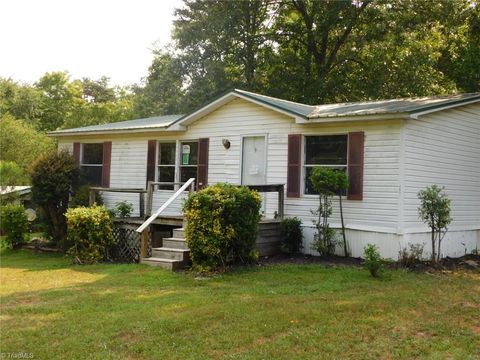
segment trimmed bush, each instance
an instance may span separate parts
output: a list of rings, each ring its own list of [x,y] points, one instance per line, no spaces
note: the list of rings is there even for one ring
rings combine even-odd
[[[7,204],[0,207],[0,218],[1,226],[6,236],[6,242],[9,247],[14,248],[18,248],[28,240],[28,219],[23,206],[18,204]]]
[[[302,224],[301,220],[296,217],[292,218],[286,218],[282,220],[281,225],[281,238],[282,240],[280,250],[287,254],[295,254],[299,252],[302,247],[303,233],[302,234],[301,224]]]
[[[67,152],[64,151],[60,152],[52,152],[37,159],[32,166],[30,173],[32,186],[32,197],[35,203],[39,205],[46,223],[46,233],[56,244],[64,249],[68,248],[66,241],[67,226],[65,216],[68,206],[70,196],[78,186],[79,176],[79,169],[72,155]]]
[[[194,268],[199,271],[212,271],[220,268],[224,269],[229,266],[236,263],[247,263],[255,261],[259,255],[256,249],[256,240],[260,218],[261,197],[258,193],[247,188],[224,184],[216,184],[191,195],[184,204],[184,215],[187,222],[186,231],[186,238]]]
[[[107,209],[103,206],[94,206],[92,207],[85,207],[71,208],[66,212],[66,216],[68,229],[68,239],[73,245],[68,251],[68,255],[72,257],[73,262],[79,264],[89,264],[99,262],[105,258],[109,247],[113,244],[113,221]]]

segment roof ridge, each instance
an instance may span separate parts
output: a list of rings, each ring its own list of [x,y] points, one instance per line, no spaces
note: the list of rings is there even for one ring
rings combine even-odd
[[[262,97],[267,98],[278,101],[280,101],[292,104],[298,105],[311,107],[315,107],[317,105],[310,105],[302,103],[292,101],[274,97],[266,95],[256,93],[240,89],[234,89],[234,91],[239,91],[237,92],[249,94]]]

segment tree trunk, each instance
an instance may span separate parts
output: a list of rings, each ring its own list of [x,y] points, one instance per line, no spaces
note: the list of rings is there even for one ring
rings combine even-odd
[[[342,195],[340,191],[339,198],[340,213],[341,219],[342,231],[344,250],[344,256],[347,257],[349,256],[347,248],[347,244],[346,240],[345,229],[343,213],[342,196]]]
[[[436,261],[435,242],[435,227],[436,226],[432,225],[431,230],[431,234],[432,250],[431,259],[432,263],[435,263]],[[433,221],[433,216],[432,219],[432,224],[434,224]]]

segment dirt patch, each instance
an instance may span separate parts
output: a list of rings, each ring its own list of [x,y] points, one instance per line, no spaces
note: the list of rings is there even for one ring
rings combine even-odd
[[[128,343],[134,343],[138,342],[141,338],[139,335],[132,332],[126,331],[125,331],[116,335],[115,337],[123,342]]]

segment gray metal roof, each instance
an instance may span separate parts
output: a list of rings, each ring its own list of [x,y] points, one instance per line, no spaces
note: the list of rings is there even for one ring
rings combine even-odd
[[[315,110],[315,106],[308,105],[276,98],[258,94],[242,90],[236,89],[232,91],[234,92],[243,95],[253,100],[256,100],[284,111],[305,117],[308,117],[310,113]]]
[[[233,92],[293,114],[309,119],[335,117],[340,117],[362,115],[373,115],[403,113],[414,113],[424,111],[431,108],[440,107],[466,102],[471,100],[480,99],[480,93],[473,93],[454,95],[425,97],[417,98],[405,98],[385,100],[355,102],[328,104],[312,106],[279,99],[236,89]]]
[[[83,134],[88,133],[109,133],[161,129],[166,129],[175,123],[186,124],[199,118],[216,109],[234,96],[239,96],[245,99],[253,101],[306,120],[336,118],[340,121],[347,117],[386,115],[405,114],[412,117],[418,116],[422,112],[436,111],[453,106],[458,106],[472,102],[480,101],[480,93],[474,93],[454,95],[384,100],[317,105],[318,106],[307,105],[258,94],[238,89],[234,89],[221,97],[214,100],[200,109],[188,115],[169,115],[104,124],[71,129],[58,130],[48,133],[54,136]],[[217,103],[223,98],[223,102]]]
[[[306,117],[311,118],[320,118],[346,116],[369,115],[404,113],[411,114],[449,105],[460,104],[471,100],[480,99],[480,93],[470,93],[457,95],[439,96],[418,98],[398,99],[375,101],[344,103],[321,105],[315,106],[315,109]]]
[[[183,116],[181,115],[165,115],[167,116],[162,116],[139,119],[110,123],[77,128],[59,130],[50,132],[51,135],[72,134],[77,134],[93,132],[112,132],[129,130],[152,129],[158,128],[161,129],[166,128],[177,120]]]

